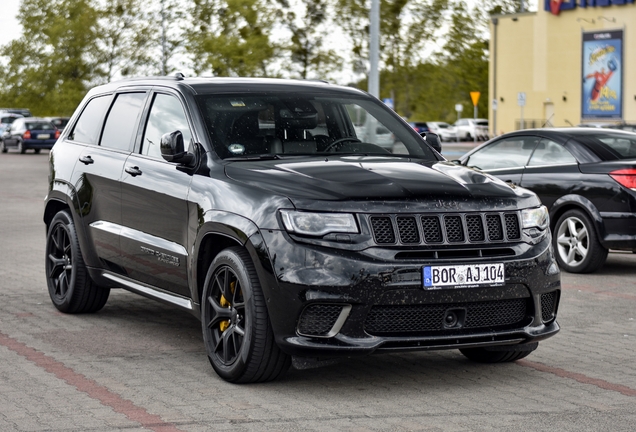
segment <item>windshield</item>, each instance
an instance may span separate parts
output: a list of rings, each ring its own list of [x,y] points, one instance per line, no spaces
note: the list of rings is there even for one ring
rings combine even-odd
[[[430,160],[438,160],[433,152],[424,141],[407,126],[392,112],[382,104],[367,97],[333,96],[321,94],[308,94],[266,93],[258,95],[201,95],[198,100],[212,142],[218,155],[222,158],[250,158],[254,156],[264,156],[354,154],[391,156],[398,155]]]

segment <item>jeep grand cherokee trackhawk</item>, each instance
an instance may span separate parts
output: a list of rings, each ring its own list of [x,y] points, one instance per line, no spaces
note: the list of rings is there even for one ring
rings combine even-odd
[[[299,367],[347,356],[411,350],[458,349],[469,359],[482,362],[509,362],[525,357],[543,340],[560,330],[555,320],[560,294],[560,274],[551,249],[548,214],[534,193],[505,183],[479,171],[449,163],[432,147],[440,144],[433,133],[422,137],[380,101],[358,90],[316,82],[263,79],[186,78],[179,74],[173,77],[133,79],[97,87],[88,93],[50,153],[50,177],[44,217],[47,232],[46,271],[49,293],[55,307],[66,313],[96,312],[105,305],[111,288],[122,288],[188,310],[202,321],[203,339],[211,365],[223,379],[233,382],[257,382],[280,378],[293,362]],[[395,139],[390,147],[378,146],[377,128],[388,129]]]

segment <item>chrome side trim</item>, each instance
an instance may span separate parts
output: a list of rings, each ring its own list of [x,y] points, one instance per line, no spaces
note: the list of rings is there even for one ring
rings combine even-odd
[[[102,276],[115,282],[122,285],[126,289],[150,298],[166,302],[177,306],[187,310],[192,310],[193,308],[191,299],[186,298],[165,292],[161,290],[145,285],[139,283],[106,271],[102,272]]]
[[[152,246],[154,248],[166,250],[182,256],[187,257],[188,253],[185,247],[177,243],[172,242],[159,237],[155,236],[120,225],[105,221],[96,221],[90,224],[90,227],[128,238],[140,243]]]
[[[343,306],[343,308],[339,316],[331,330],[325,337],[332,337],[339,333],[347,318],[352,308],[352,306],[348,304]]]

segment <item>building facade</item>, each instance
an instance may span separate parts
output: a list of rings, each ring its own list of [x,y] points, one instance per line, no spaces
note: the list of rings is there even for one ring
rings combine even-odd
[[[537,12],[493,16],[491,22],[489,92],[492,100],[489,117],[490,133],[495,135],[519,129],[537,127],[559,127],[577,125],[583,123],[636,123],[636,3],[620,0],[583,0],[557,1],[545,0]]]

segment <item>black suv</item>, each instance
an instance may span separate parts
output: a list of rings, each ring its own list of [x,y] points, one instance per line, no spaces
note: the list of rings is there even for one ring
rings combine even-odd
[[[483,362],[506,362],[523,358],[560,329],[555,319],[560,295],[560,274],[551,249],[548,214],[535,194],[472,169],[449,163],[428,143],[439,144],[432,134],[424,139],[383,103],[359,90],[316,82],[261,79],[189,78],[181,76],[127,80],[98,87],[88,93],[50,153],[49,189],[43,218],[47,228],[46,272],[50,297],[58,310],[68,313],[96,312],[105,305],[111,288],[122,288],[187,310],[202,320],[203,338],[211,364],[221,377],[232,382],[268,381],[282,376],[292,362],[299,368],[323,364],[339,357],[384,352],[457,348],[470,359]],[[377,127],[387,128],[395,136],[391,148],[378,145]]]

